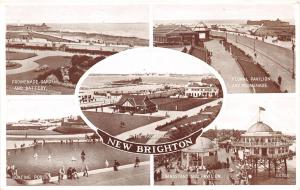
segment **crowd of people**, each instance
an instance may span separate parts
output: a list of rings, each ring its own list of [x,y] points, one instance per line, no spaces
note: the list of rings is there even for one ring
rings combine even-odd
[[[225,167],[219,168],[223,171],[209,167],[202,169],[196,166],[190,167],[185,167],[182,163],[181,158],[179,153],[174,153],[163,155],[159,155],[154,158],[155,163],[154,180],[155,182],[159,182],[164,180],[174,186],[176,182],[182,184],[185,178],[187,185],[214,185],[223,181],[227,184],[238,185],[243,185],[251,183],[252,175],[252,171],[251,164],[247,163],[247,159],[240,159],[238,153],[234,150],[231,155],[225,158],[226,162],[224,164]],[[228,153],[232,151],[224,148],[224,152]],[[182,178],[181,182],[172,179],[177,179]]]
[[[67,179],[74,180],[79,179],[79,174],[76,168],[74,167],[70,167],[66,170],[65,166],[61,166],[63,167],[59,168],[57,179],[58,179],[58,184],[60,184],[62,180]],[[80,170],[81,173],[82,171],[82,176],[85,177],[89,177],[89,169],[88,165],[84,162],[86,158],[86,154],[84,150],[83,149],[80,155],[82,160],[83,166]],[[19,177],[17,173],[17,168],[13,165],[8,165],[7,168],[7,174],[9,178],[14,179],[20,179]],[[42,176],[31,178],[32,179],[41,179],[44,184],[50,183],[54,183],[53,179],[50,172],[45,172]],[[121,165],[118,160],[114,160],[113,165],[112,164],[113,171],[119,171],[119,166]],[[136,168],[140,166],[140,161],[139,157],[136,157],[134,162],[133,167]],[[104,163],[106,168],[110,167],[109,161],[107,160],[106,159]],[[26,179],[21,179],[22,180],[28,180]]]

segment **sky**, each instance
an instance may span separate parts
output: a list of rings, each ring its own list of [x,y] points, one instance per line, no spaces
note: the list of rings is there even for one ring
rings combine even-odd
[[[159,73],[166,74],[164,73],[183,74],[201,74],[210,73],[216,71],[209,66],[204,62],[190,55],[185,53],[181,53],[178,51],[165,48],[152,48],[146,47],[144,48],[136,48],[121,52],[113,56],[111,56],[101,61],[101,64],[97,64],[93,67],[88,72],[92,73],[107,74],[125,74],[148,73]],[[86,76],[90,73],[86,73],[85,76]]]
[[[148,22],[148,14],[149,8],[144,5],[41,5],[6,5],[6,22],[9,23],[103,23],[133,23]]]
[[[69,96],[61,97],[54,97],[49,98],[49,96],[39,97],[34,96],[29,98],[22,97],[21,99],[9,98],[7,104],[7,109],[6,114],[7,122],[14,122],[25,119],[27,120],[34,119],[55,119],[70,116],[72,115],[75,116],[79,115],[79,109],[76,105],[75,100]]]
[[[247,20],[271,19],[273,20],[278,18],[283,19],[290,19],[294,18],[294,9],[293,4],[270,4],[265,5],[261,4],[255,4],[229,4],[223,5],[225,4],[193,5],[157,5],[153,6],[153,14],[154,20],[191,20],[195,19],[204,20],[228,20],[232,19]]]
[[[296,134],[296,98],[284,94],[277,96],[275,95],[271,96],[268,94],[243,94],[243,96],[237,95],[228,95],[224,101],[224,107],[221,111],[216,120],[216,124],[218,129],[235,129],[246,130],[252,125],[257,122],[258,118],[258,106],[265,108],[265,111],[261,111],[261,121],[272,127],[274,131],[281,131],[287,134]],[[216,126],[210,126],[214,128]]]

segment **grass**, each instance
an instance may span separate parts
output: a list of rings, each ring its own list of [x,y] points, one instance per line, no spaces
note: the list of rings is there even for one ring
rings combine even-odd
[[[193,122],[197,122],[201,121],[205,119],[209,119],[209,116],[207,115],[201,115],[199,114],[197,115],[185,118],[177,122],[173,123],[169,125],[167,125],[159,129],[161,131],[167,131],[174,127],[180,127],[182,125],[188,124]]]
[[[38,60],[34,61],[37,63],[41,66],[44,65],[48,65],[50,69],[55,69],[64,65],[71,64],[71,57],[67,56],[51,56],[43,58],[42,58]]]
[[[57,127],[59,128],[55,128],[53,131],[63,134],[82,134],[91,133],[95,131],[90,128],[84,127]]]
[[[20,52],[6,51],[6,60],[23,60],[33,57],[37,56],[36,55],[35,53],[30,53]]]
[[[213,101],[215,99],[210,99],[192,98],[158,98],[156,99],[151,99],[154,103],[158,105],[158,109],[160,110],[173,111],[186,111],[193,108],[200,106],[209,102]],[[176,108],[177,106],[177,110]]]
[[[114,136],[133,129],[155,122],[159,120],[163,119],[163,117],[151,117],[139,115],[119,114],[106,113],[102,112],[97,112],[83,111],[84,115],[98,128]],[[124,128],[123,126],[122,128],[120,124],[122,122],[126,123],[125,124]]]
[[[10,70],[20,68],[22,65],[18,63],[14,62],[9,62],[11,63],[6,64],[6,70]]]
[[[269,74],[258,64],[254,64],[254,62],[250,56],[245,54],[242,50],[232,45],[231,46],[232,54],[237,57],[237,62],[240,66],[245,76],[248,80],[250,84],[253,84],[255,89],[256,93],[273,93],[277,92],[277,93],[281,92],[279,87],[275,82],[271,80]],[[263,80],[252,80],[252,78],[265,79]]]
[[[69,64],[71,61],[71,57],[63,56],[50,56],[34,61],[37,63],[41,66],[44,65],[48,65],[50,69],[55,69],[66,64]],[[29,71],[21,73],[8,75],[6,77],[7,81],[7,85],[11,85],[12,84],[11,81],[14,80],[32,80],[42,73],[43,72],[36,72],[32,70],[33,71]]]

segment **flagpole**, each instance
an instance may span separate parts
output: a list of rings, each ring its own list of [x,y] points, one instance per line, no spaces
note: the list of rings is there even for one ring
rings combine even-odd
[[[261,109],[259,107],[258,112],[258,122],[260,122],[260,113]]]

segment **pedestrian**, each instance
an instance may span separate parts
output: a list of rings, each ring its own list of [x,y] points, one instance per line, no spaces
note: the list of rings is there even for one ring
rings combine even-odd
[[[231,185],[235,185],[235,180],[230,176],[229,175],[229,180],[231,184]]]
[[[106,169],[107,168],[109,167],[109,163],[107,159],[105,162]]]
[[[188,183],[186,184],[191,185],[192,185],[191,177],[189,173],[187,179]]]
[[[114,167],[113,165],[114,171],[118,171],[118,168],[120,164],[119,163],[117,160],[114,160]]]
[[[228,169],[230,165],[229,162],[229,158],[228,157],[226,159],[227,163],[227,167]]]
[[[278,84],[281,85],[282,81],[282,77],[280,76],[278,76]]]
[[[136,157],[135,162],[134,168],[135,167],[139,167],[140,161],[139,157]]]
[[[154,180],[155,182],[158,181],[158,173],[156,169],[154,172]]]
[[[161,168],[158,172],[158,181],[161,181],[162,179],[162,173]]]
[[[84,176],[88,177],[89,173],[88,175],[88,167],[86,163],[84,170],[83,176]]]
[[[84,150],[82,150],[81,155],[82,162],[84,162],[86,154],[85,154]]]
[[[61,179],[62,181],[65,174],[65,169],[63,165],[59,170],[58,182],[60,183]]]

